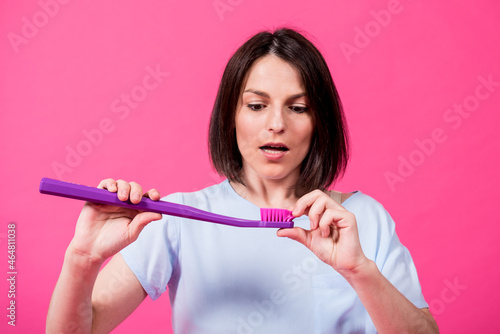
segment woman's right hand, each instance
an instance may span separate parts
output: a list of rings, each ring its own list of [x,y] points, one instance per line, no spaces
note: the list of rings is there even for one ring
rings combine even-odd
[[[114,206],[86,202],[81,212],[77,222],[75,234],[69,246],[69,250],[95,263],[102,263],[108,258],[114,255],[131,243],[136,240],[143,228],[152,221],[161,219],[162,215],[158,213],[146,212]],[[148,197],[153,200],[160,200],[160,193],[153,188],[143,195],[143,191],[141,186],[134,182],[127,182],[123,180],[105,179],[100,182],[98,188],[105,189],[111,192],[116,192],[119,199],[123,201],[130,199],[131,202],[136,204],[140,202],[143,196]]]

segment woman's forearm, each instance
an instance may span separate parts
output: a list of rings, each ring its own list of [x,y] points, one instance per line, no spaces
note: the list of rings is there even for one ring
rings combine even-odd
[[[92,322],[93,314],[91,297],[94,284],[102,263],[90,260],[85,255],[76,253],[71,246],[66,251],[62,269],[51,299],[47,317],[46,330],[47,333],[91,333],[92,329]]]
[[[369,261],[365,266],[356,270],[356,272],[343,275],[346,279],[355,290],[361,301],[367,310],[378,332],[382,334],[393,333],[439,333],[438,328],[432,316],[427,309],[423,310],[418,308],[414,305],[402,294],[382,275],[373,261]]]

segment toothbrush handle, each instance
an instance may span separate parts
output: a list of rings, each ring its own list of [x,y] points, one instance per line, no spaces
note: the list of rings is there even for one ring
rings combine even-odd
[[[48,178],[42,178],[39,189],[40,193],[87,201],[91,202],[122,207],[137,210],[153,212],[186,218],[240,227],[272,227],[276,228],[289,227],[293,227],[293,223],[287,222],[266,222],[254,220],[247,220],[225,216],[208,212],[185,205],[161,201],[154,201],[148,198],[143,197],[141,201],[137,204],[133,204],[129,200],[123,201],[119,200],[116,194],[106,190],[67,182]]]

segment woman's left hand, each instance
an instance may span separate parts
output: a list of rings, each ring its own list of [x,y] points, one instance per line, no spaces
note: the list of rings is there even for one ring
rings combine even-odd
[[[319,259],[333,267],[338,272],[342,275],[346,275],[353,272],[370,262],[365,256],[361,248],[355,216],[341,205],[334,201],[330,196],[319,190],[314,190],[300,198],[293,209],[293,215],[296,217],[307,214],[310,220],[310,231],[299,227],[280,229],[276,234],[281,237],[287,237],[301,243],[311,250]]]

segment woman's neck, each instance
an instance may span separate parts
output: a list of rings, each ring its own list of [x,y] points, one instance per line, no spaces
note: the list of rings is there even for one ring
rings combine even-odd
[[[291,180],[272,180],[259,178],[253,177],[255,178],[244,178],[244,184],[234,181],[230,183],[237,194],[254,204],[262,208],[288,208],[295,205],[295,204],[298,199],[295,193],[294,186],[296,182]]]

